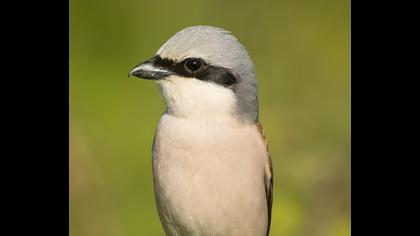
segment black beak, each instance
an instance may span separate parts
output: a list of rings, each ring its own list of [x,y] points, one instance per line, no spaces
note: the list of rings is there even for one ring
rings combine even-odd
[[[154,57],[150,59],[137,65],[129,72],[129,76],[132,75],[137,77],[140,78],[151,80],[158,80],[168,76],[172,74],[171,72],[163,68],[159,67],[156,66],[154,62],[155,62],[156,58]]]

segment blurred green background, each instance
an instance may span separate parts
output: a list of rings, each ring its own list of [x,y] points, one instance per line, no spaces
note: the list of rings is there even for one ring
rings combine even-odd
[[[70,236],[111,236],[164,235],[155,207],[152,184],[151,147],[156,125],[164,109],[164,104],[154,83],[134,78],[127,78],[128,71],[136,64],[152,56],[167,39],[182,28],[193,25],[212,25],[228,29],[246,46],[256,66],[260,98],[260,119],[268,139],[274,167],[274,201],[271,236],[350,236],[350,0],[330,0],[232,1],[210,0],[166,1],[112,0],[70,0]]]

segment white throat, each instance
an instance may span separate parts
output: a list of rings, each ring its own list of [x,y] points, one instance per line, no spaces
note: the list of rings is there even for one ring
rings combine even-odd
[[[223,87],[219,85],[192,78],[187,78],[176,76],[170,76],[162,80],[158,80],[157,82],[167,106],[167,113],[176,117],[204,118],[215,119],[232,117],[234,113],[236,101],[235,95],[231,89]]]

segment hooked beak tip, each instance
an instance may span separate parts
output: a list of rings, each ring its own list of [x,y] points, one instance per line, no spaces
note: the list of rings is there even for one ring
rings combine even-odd
[[[163,68],[157,67],[155,67],[153,58],[141,63],[132,69],[129,73],[128,78],[132,75],[136,77],[151,80],[157,80],[162,79],[172,74],[172,72]]]

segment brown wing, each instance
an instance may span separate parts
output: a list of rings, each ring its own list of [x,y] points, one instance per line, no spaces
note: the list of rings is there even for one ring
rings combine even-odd
[[[272,209],[273,193],[273,175],[272,162],[268,147],[267,141],[262,128],[261,124],[258,121],[256,124],[259,131],[266,145],[267,151],[267,158],[268,158],[267,162],[267,166],[265,174],[265,179],[266,195],[268,211],[268,225],[267,229],[266,236],[268,236],[271,224],[271,213]]]

